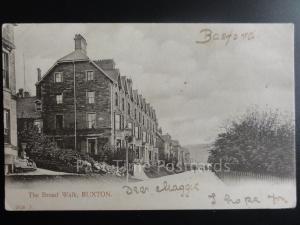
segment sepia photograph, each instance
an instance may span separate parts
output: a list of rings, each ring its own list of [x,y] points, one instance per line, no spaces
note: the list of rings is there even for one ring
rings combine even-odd
[[[11,211],[57,210],[129,210],[212,209],[267,209],[296,207],[295,96],[294,69],[294,25],[290,23],[72,23],[8,23],[2,25],[2,50],[5,200],[5,209]]]

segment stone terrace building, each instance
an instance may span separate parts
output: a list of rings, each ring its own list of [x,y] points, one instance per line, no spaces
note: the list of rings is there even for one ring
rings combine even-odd
[[[43,123],[41,115],[42,105],[39,99],[36,98],[36,96],[30,96],[29,92],[24,92],[23,89],[19,89],[17,100],[17,119],[18,133],[23,131],[28,128],[36,126],[40,134],[41,133],[43,132]],[[19,145],[19,149],[23,148],[22,147],[22,143],[18,143]]]
[[[136,159],[146,162],[158,160],[158,150],[154,147],[156,142],[156,130],[158,126],[155,110],[146,101],[138,91],[133,89],[133,84],[132,80],[120,74],[119,70],[115,67],[115,63],[112,59],[98,60],[91,60],[87,55],[86,47],[88,42],[79,34],[75,36],[75,50],[57,61],[36,84],[37,98],[41,100],[43,106],[42,109],[43,127],[44,133],[54,138],[57,143],[58,147],[74,149],[94,155],[99,154],[104,144],[108,143],[118,148],[125,147],[125,129],[129,131],[134,138],[129,147],[135,151]]]
[[[3,102],[4,136],[5,170],[5,174],[13,172],[14,159],[16,158],[18,153],[17,148],[17,129],[16,106],[16,86],[15,63],[15,56],[14,33],[14,29],[12,24],[4,24],[2,27],[2,65],[3,87]]]

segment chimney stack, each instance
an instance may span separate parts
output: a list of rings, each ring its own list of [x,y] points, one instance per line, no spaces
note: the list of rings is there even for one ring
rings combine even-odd
[[[28,91],[24,91],[24,97],[30,97],[30,92]]]
[[[38,80],[39,82],[41,79],[41,69],[39,68],[37,68]]]
[[[75,50],[79,50],[83,52],[85,54],[87,54],[87,51],[86,46],[87,48],[87,43],[84,37],[80,34],[76,34],[74,39],[75,41]]]

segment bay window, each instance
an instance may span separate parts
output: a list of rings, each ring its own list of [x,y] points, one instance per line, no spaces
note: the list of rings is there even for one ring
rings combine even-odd
[[[4,110],[3,115],[4,119],[3,117],[4,121],[4,142],[6,143],[10,143],[10,111],[5,109]]]
[[[5,88],[9,88],[9,54],[6,52],[2,52],[2,62],[3,60],[2,69],[3,67],[2,71],[4,72],[2,72],[3,76],[3,87]]]
[[[115,114],[115,122],[114,120],[115,124],[114,123],[115,126],[115,130],[120,130],[121,128],[121,116],[119,114]]]

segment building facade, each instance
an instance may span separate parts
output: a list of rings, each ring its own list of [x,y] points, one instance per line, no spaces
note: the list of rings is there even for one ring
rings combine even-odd
[[[164,134],[158,133],[158,134],[160,137],[159,142],[159,146],[160,158],[164,158],[164,160],[168,161],[170,160],[172,156],[171,155],[171,136],[168,134]]]
[[[19,91],[17,94],[17,119],[18,133],[19,133],[27,129],[29,129],[35,126],[38,130],[39,134],[43,132],[43,122],[41,114],[42,109],[42,105],[40,100],[35,97],[37,96],[30,96],[29,92],[24,92],[23,89],[19,89]],[[22,143],[18,143],[19,145],[19,151],[21,148]]]
[[[176,140],[172,139],[171,135],[167,133],[163,135],[161,129],[160,132],[157,132],[157,146],[159,150],[159,158],[165,161],[165,163],[171,162],[176,164],[177,165],[182,167],[182,168],[190,164],[190,154],[188,149],[181,146],[178,140]]]
[[[4,136],[5,174],[13,172],[13,168],[14,160],[17,156],[18,153],[17,148],[17,129],[16,106],[16,86],[15,63],[15,56],[14,33],[14,25],[10,24],[4,24],[2,27],[2,64],[3,86],[3,112],[4,132]]]
[[[42,105],[43,130],[45,134],[53,138],[56,142],[58,147],[73,149],[93,155],[97,155],[101,152],[104,145],[109,144],[113,146],[117,149],[123,149],[126,145],[125,135],[129,134],[133,136],[133,141],[129,144],[129,149],[135,152],[135,159],[145,162],[150,162],[158,160],[158,150],[155,146],[156,141],[156,137],[155,133],[158,125],[155,111],[137,90],[133,89],[133,83],[131,79],[121,75],[112,59],[100,60],[91,60],[87,55],[87,42],[80,34],[76,34],[74,39],[75,43],[75,50],[59,60],[40,78],[36,84],[36,97],[41,101]]]

